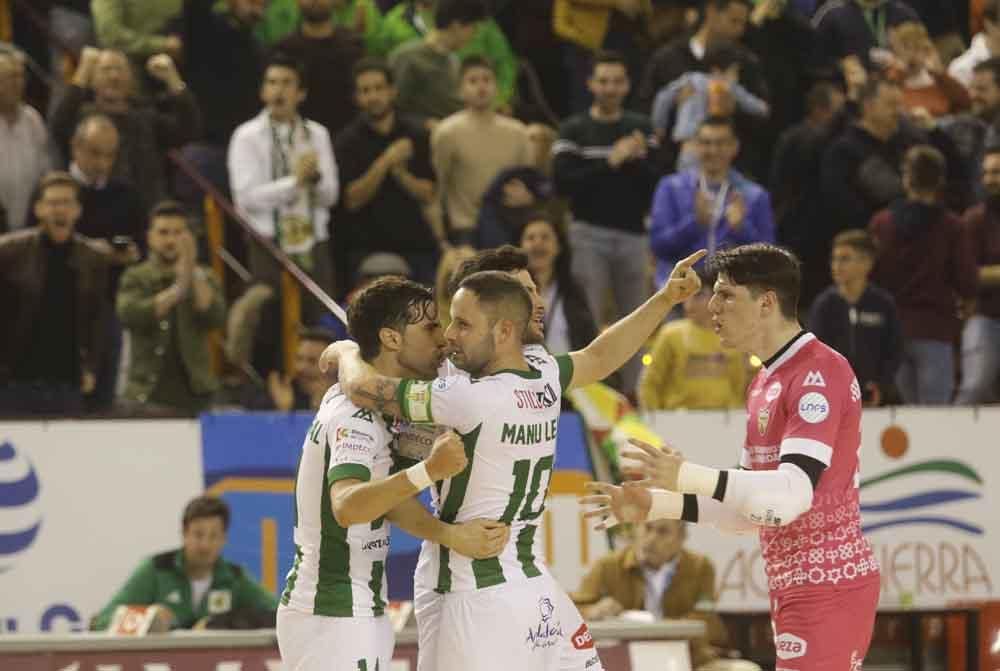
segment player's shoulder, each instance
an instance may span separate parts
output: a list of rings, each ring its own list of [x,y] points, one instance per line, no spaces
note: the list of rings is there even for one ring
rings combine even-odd
[[[382,415],[374,411],[356,405],[344,394],[338,385],[333,385],[324,397],[317,415],[317,420],[327,427],[347,427],[359,430],[365,433],[370,433],[374,436],[388,433],[388,428]]]
[[[801,349],[796,357],[788,365],[782,376],[787,387],[792,390],[799,390],[803,392],[815,392],[823,395],[849,393],[852,398],[861,396],[853,369],[848,361],[843,355],[810,334],[806,334],[809,340]]]

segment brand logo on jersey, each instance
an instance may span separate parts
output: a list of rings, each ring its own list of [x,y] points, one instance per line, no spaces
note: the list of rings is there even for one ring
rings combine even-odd
[[[788,633],[784,633],[776,637],[775,641],[776,653],[778,658],[784,660],[799,658],[806,654],[808,645],[805,640],[793,634]]]
[[[544,358],[529,354],[525,354],[524,357],[527,362],[535,364],[537,366],[541,366],[547,362]]]
[[[352,418],[357,418],[374,424],[374,418],[373,413],[371,410],[360,408],[352,415]]]
[[[857,378],[853,378],[850,388],[850,393],[852,402],[857,402],[861,400],[862,396],[861,390]]]
[[[830,408],[829,402],[825,396],[818,392],[811,392],[802,396],[799,402],[798,411],[800,417],[807,423],[814,424],[824,421],[829,416]]]
[[[181,596],[178,590],[173,590],[165,597],[165,601],[169,603],[181,603]]]
[[[529,390],[513,390],[516,406],[519,409],[527,409],[542,410],[550,408],[559,401],[559,396],[548,383],[546,384],[543,391],[534,392]]]
[[[757,424],[759,432],[761,436],[765,435],[769,423],[770,415],[770,410],[765,407],[759,410],[757,418]]]
[[[390,542],[389,538],[378,538],[364,543],[361,547],[362,551],[369,551],[388,550],[390,546]]]
[[[529,646],[531,651],[554,647],[563,639],[562,623],[553,619],[555,609],[550,597],[541,597],[538,603],[540,615],[540,620],[536,626],[529,629],[524,643]]]
[[[0,444],[0,573],[11,567],[14,558],[24,552],[34,543],[41,526],[41,510],[38,500],[40,488],[34,467],[26,457],[16,451],[12,443],[6,442]]]
[[[802,387],[816,386],[814,387],[826,387],[825,381],[822,375],[819,371],[809,371],[806,376]]]
[[[591,649],[594,647],[594,641],[586,623],[582,623],[576,632],[572,635],[572,644],[574,648],[578,650]]]
[[[504,423],[501,434],[501,442],[516,445],[533,445],[548,442],[556,439],[558,423],[558,419],[543,423],[526,424],[512,424]]]
[[[454,383],[455,379],[454,377],[447,377],[443,378],[438,378],[433,382],[432,387],[435,391],[444,392],[448,390]]]
[[[776,381],[768,388],[765,394],[765,401],[769,403],[775,400],[780,395],[782,390],[782,386],[780,382]]]
[[[600,660],[599,656],[596,655],[586,661],[584,669],[588,669],[594,666],[600,664]]]
[[[368,433],[347,427],[338,427],[335,434],[335,446],[339,448],[344,447],[351,449],[366,449],[365,445],[359,443],[370,443],[374,442],[374,437]]]

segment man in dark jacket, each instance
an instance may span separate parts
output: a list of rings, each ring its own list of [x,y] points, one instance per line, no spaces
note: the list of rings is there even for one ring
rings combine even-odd
[[[875,215],[869,226],[880,253],[873,279],[893,295],[902,321],[904,341],[903,361],[895,379],[904,402],[911,404],[950,404],[954,385],[953,343],[959,334],[961,325],[958,315],[960,301],[974,299],[978,288],[975,258],[958,218],[944,208],[938,195],[945,182],[945,159],[935,148],[919,144],[907,152],[903,166],[903,180],[906,198],[893,202],[891,206]]]
[[[39,226],[0,236],[0,305],[4,306],[4,327],[0,336],[0,411],[13,414],[70,414],[81,411],[82,396],[93,391],[104,337],[109,258],[93,242],[73,232],[81,211],[78,197],[79,187],[70,174],[54,171],[42,178],[34,208]]]
[[[894,300],[890,294],[868,282],[877,254],[873,241],[867,231],[853,230],[840,233],[833,239],[831,265],[834,284],[817,297],[810,312],[808,326],[809,330],[848,359],[861,386],[864,403],[875,406],[895,400],[895,376],[900,364],[903,344],[900,324]]]

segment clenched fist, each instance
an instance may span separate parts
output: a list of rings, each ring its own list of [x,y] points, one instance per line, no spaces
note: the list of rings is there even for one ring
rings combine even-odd
[[[430,454],[425,461],[427,473],[434,482],[452,477],[463,471],[468,465],[464,444],[456,433],[452,431],[447,431],[436,438]]]

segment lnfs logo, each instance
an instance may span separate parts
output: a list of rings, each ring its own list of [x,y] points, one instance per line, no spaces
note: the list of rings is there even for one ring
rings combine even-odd
[[[29,548],[35,540],[41,527],[41,514],[38,498],[40,488],[36,473],[30,461],[24,456],[18,453],[10,442],[3,442],[0,446],[0,573],[11,568],[19,555]]]

